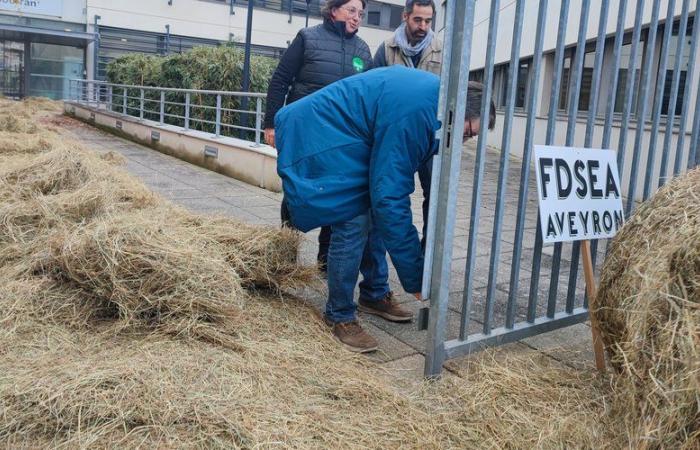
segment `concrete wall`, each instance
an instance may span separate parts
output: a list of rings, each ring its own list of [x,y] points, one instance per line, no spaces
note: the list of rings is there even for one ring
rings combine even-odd
[[[211,134],[184,129],[170,125],[161,125],[156,122],[134,118],[108,111],[102,108],[89,107],[72,102],[65,102],[64,107],[65,113],[107,131],[153,148],[164,153],[262,188],[277,192],[281,192],[281,181],[276,172],[276,151],[267,145],[257,146],[251,142],[229,137],[216,138]],[[216,149],[216,156],[205,156],[205,147],[210,151]],[[154,140],[152,136],[153,131],[159,133],[159,140]]]

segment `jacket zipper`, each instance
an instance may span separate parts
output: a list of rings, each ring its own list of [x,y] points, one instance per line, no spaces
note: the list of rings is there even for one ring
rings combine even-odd
[[[342,59],[340,78],[342,79],[345,75],[345,59],[346,61],[345,54],[345,42],[344,29],[341,35],[341,61]]]

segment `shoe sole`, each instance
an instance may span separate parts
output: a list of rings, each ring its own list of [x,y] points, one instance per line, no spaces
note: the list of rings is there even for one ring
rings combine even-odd
[[[375,315],[383,318],[389,321],[394,322],[401,323],[410,322],[413,320],[413,316],[407,317],[396,316],[385,312],[378,311],[374,309],[369,308],[362,305],[358,305],[358,310],[365,313]]]
[[[348,350],[354,353],[369,353],[378,350],[378,345],[376,346],[367,348],[355,347],[341,341],[337,336],[333,336],[335,340]]]

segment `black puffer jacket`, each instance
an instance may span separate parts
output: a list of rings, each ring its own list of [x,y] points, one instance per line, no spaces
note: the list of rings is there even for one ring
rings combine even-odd
[[[355,34],[345,33],[345,22],[333,22],[327,19],[322,24],[300,30],[296,37],[283,56],[268,86],[265,120],[264,128],[273,128],[275,115],[285,102],[290,103],[308,95],[338,80],[371,68],[371,55],[368,45]]]

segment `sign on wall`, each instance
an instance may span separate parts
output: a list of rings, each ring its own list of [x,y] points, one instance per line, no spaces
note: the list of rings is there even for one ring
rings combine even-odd
[[[63,8],[63,0],[0,0],[0,10],[11,11],[19,13],[28,13],[41,15],[62,16]]]
[[[622,226],[624,222],[620,185],[615,152],[610,150],[535,145],[534,149],[536,173],[540,211],[541,231],[544,243],[612,238]]]

